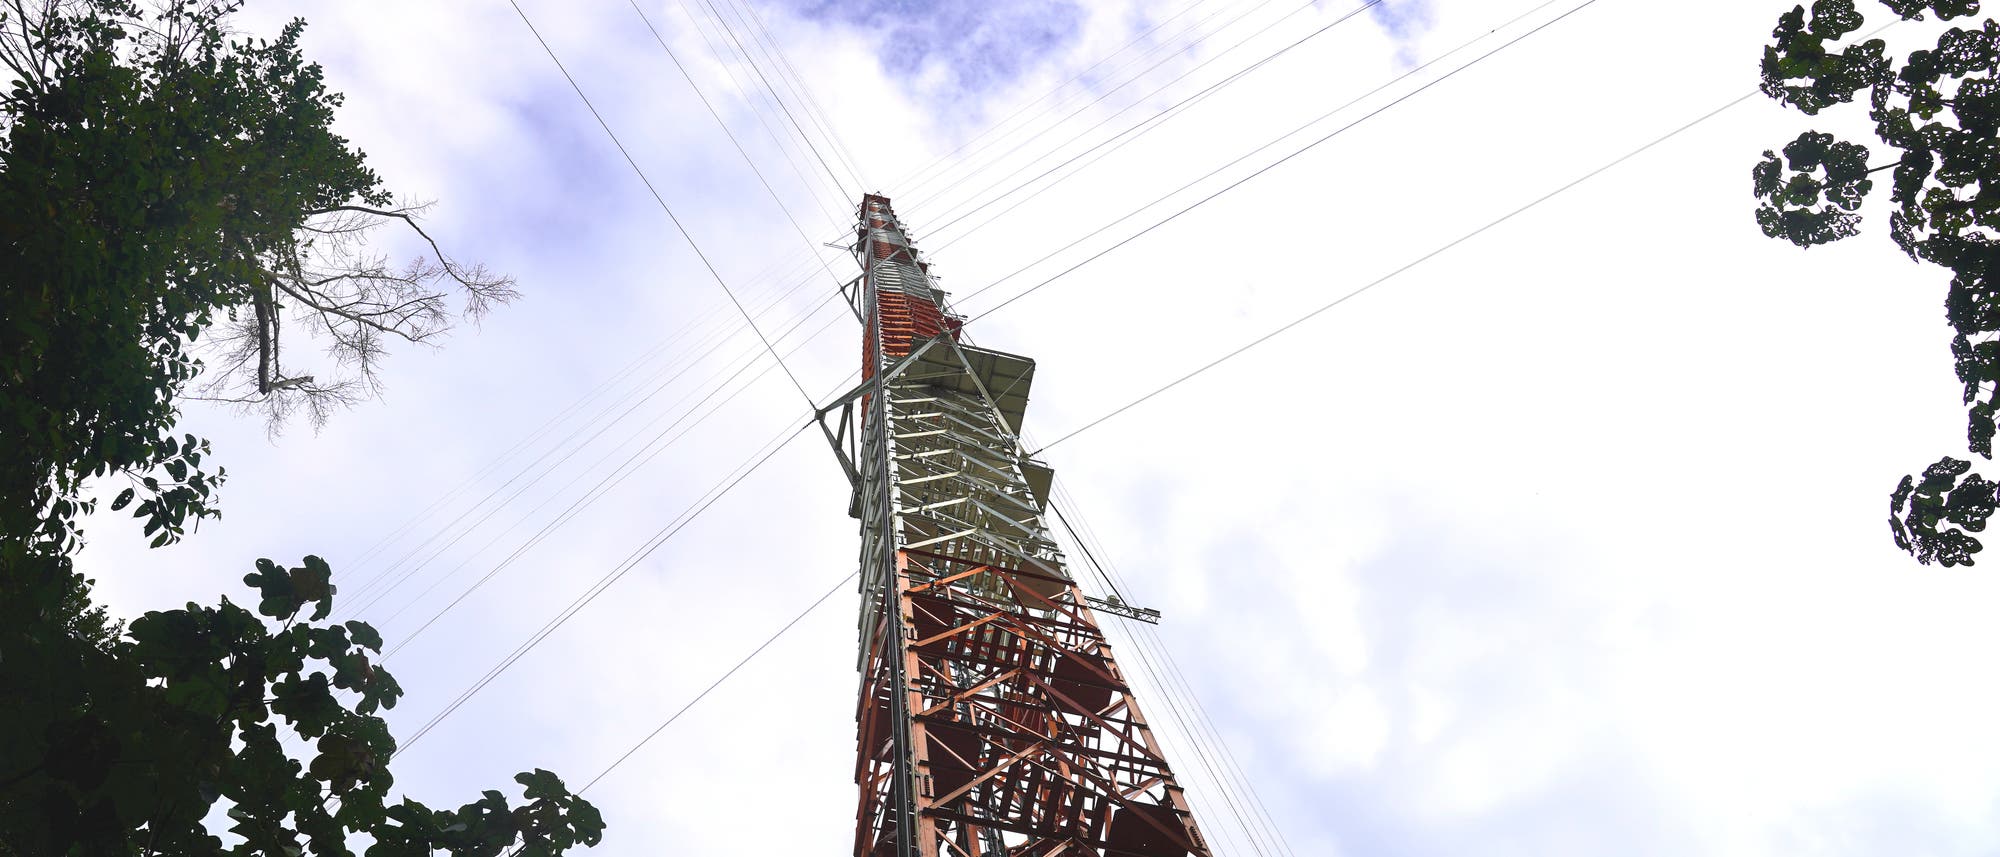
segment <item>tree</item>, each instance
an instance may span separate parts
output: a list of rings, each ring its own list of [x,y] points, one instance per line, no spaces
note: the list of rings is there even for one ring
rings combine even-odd
[[[16,80],[0,101],[0,381],[0,496],[0,533],[32,532],[58,549],[73,537],[82,481],[117,474],[130,476],[138,515],[161,545],[214,512],[209,502],[222,475],[201,470],[207,444],[172,435],[177,403],[206,367],[200,393],[265,410],[274,428],[296,412],[320,424],[332,409],[377,392],[385,339],[432,343],[461,315],[472,319],[513,296],[512,281],[446,255],[418,225],[422,206],[397,205],[358,152],[328,128],[342,97],[325,89],[320,68],[303,60],[298,45],[304,22],[294,21],[273,41],[227,41],[222,23],[239,0],[167,0],[149,15],[127,0],[5,0],[0,3],[0,60]],[[399,268],[370,253],[365,238],[385,223],[412,229],[432,253]],[[316,373],[290,368],[284,337],[286,318],[326,343],[332,365]]]
[[[396,203],[359,153],[329,127],[340,100],[301,53],[299,20],[273,40],[231,39],[225,25],[238,0],[0,0],[0,59],[13,79],[0,99],[0,739],[0,854],[219,854],[225,845],[203,825],[213,809],[225,808],[241,853],[348,854],[357,834],[370,855],[497,854],[512,845],[533,856],[596,843],[604,826],[596,811],[545,770],[517,776],[527,803],[515,807],[497,790],[452,812],[386,802],[394,743],[379,713],[402,694],[393,677],[373,663],[381,638],[363,622],[321,625],[336,593],[327,564],[312,556],[293,569],[263,559],[244,581],[258,591],[256,612],[229,603],[147,613],[123,628],[110,620],[74,567],[92,479],[125,485],[108,507],[132,512],[160,548],[214,515],[223,470],[207,471],[210,443],[173,432],[179,401],[196,392],[264,410],[274,427],[298,412],[317,424],[334,408],[373,394],[386,339],[425,343],[513,295],[511,280],[450,258],[419,226],[422,207]],[[367,231],[383,224],[412,229],[429,254],[398,269],[368,251]],[[332,371],[292,369],[284,322],[326,343]],[[281,731],[311,743],[295,760],[280,742]]]
[[[231,603],[144,614],[122,635],[48,626],[21,600],[0,603],[6,656],[0,662],[0,786],[0,854],[222,854],[225,845],[203,822],[222,801],[241,854],[349,855],[349,835],[367,834],[369,857],[421,857],[438,848],[460,855],[498,855],[517,842],[523,855],[551,855],[598,842],[604,825],[594,806],[570,793],[557,776],[541,769],[516,776],[528,802],[515,808],[496,790],[454,811],[433,810],[413,800],[385,803],[393,779],[386,767],[396,746],[377,710],[394,706],[402,691],[391,675],[371,662],[383,641],[365,622],[315,625],[331,612],[334,591],[326,563],[312,556],[290,570],[263,559],[245,581],[259,591],[257,613],[283,623],[274,631],[249,610]],[[285,752],[281,738],[297,736],[313,747],[304,763]]]
[[[1899,64],[1883,39],[1855,37],[1866,23],[1854,0],[1818,0],[1782,15],[1761,63],[1763,93],[1808,115],[1849,108],[1866,94],[1866,113],[1880,142],[1894,152],[1893,159],[1872,167],[1870,147],[1813,130],[1803,133],[1778,153],[1767,151],[1752,173],[1754,193],[1764,201],[1755,216],[1764,233],[1808,248],[1850,237],[1860,232],[1862,203],[1874,189],[1876,173],[1891,170],[1889,235],[1911,259],[1947,268],[1952,274],[1945,301],[1945,317],[1955,332],[1950,345],[1968,416],[1968,449],[1989,460],[2000,421],[2000,26],[1993,19],[1943,32],[1934,46],[1912,51]],[[1925,564],[1970,565],[1982,546],[1977,537],[2000,504],[2000,485],[1971,472],[1971,461],[1945,456],[1917,477],[1906,475],[1891,496],[1891,531],[1896,544]],[[1920,20],[1928,12],[1947,22],[1980,14],[1979,0],[1880,0],[1903,20]]]

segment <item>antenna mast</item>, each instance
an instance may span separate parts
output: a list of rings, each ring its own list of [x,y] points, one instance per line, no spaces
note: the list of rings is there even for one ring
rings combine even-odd
[[[1033,360],[962,343],[960,325],[884,196],[864,195],[852,249],[863,270],[846,295],[863,325],[863,382],[820,412],[820,423],[855,488],[849,512],[861,521],[860,674],[855,857],[1113,857],[1208,857],[1211,853],[1085,597],[1072,579],[1044,521],[1053,472],[1027,456],[1018,439],[1034,371]]]

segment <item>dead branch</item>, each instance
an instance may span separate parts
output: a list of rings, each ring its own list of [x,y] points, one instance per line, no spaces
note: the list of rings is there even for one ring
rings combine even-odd
[[[198,400],[226,403],[264,412],[268,430],[275,434],[291,417],[303,414],[317,430],[333,412],[381,393],[379,369],[392,341],[433,347],[461,318],[476,321],[493,307],[518,297],[512,278],[454,260],[419,223],[426,204],[385,209],[345,204],[311,213],[292,245],[260,262],[265,279],[252,298],[249,318],[232,318],[206,332],[201,343],[211,361]],[[388,223],[401,223],[415,233],[428,251],[399,268],[390,267],[384,255],[369,251],[373,231]],[[280,338],[286,315],[312,339],[319,342],[336,371],[294,372]]]

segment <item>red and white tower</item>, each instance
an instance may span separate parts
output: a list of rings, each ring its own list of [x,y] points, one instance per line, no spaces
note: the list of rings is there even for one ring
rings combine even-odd
[[[861,582],[856,857],[1053,857],[1057,855],[1209,856],[1185,798],[1082,592],[1076,587],[1044,522],[1052,473],[1026,455],[1018,439],[1035,365],[1030,359],[962,343],[960,326],[884,197],[868,194],[861,203],[853,250],[864,271],[848,295],[864,326],[862,384],[821,412],[821,422],[855,487],[850,513],[861,521]]]

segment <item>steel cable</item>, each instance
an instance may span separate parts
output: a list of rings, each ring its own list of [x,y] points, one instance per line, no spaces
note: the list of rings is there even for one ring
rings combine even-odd
[[[378,553],[434,513],[450,500],[464,492],[522,448],[530,445],[583,406],[609,390],[669,345],[670,340],[663,340],[550,418],[528,435],[524,436],[446,493],[439,496],[423,509],[386,534],[349,562],[363,566]],[[371,580],[360,585],[355,595],[363,594],[375,583]]]
[[[666,524],[644,543],[540,629],[428,721],[408,740],[400,744],[392,758],[402,755],[483,689],[535,648],[650,555],[771,459],[813,424],[808,421],[794,429],[787,430],[761,448],[748,467],[740,467],[730,478]]]
[[[1141,398],[1091,422],[1058,438],[1054,441],[1037,449],[1037,454],[1065,441],[1084,431],[1089,429],[1118,414],[1154,396],[1195,376],[1241,353],[1258,344],[1286,331],[1308,319],[1315,316],[1352,297],[1385,281],[1406,271],[1410,268],[1430,259],[1478,235],[1527,211],[1554,197],[1591,179],[1658,145],[1703,122],[1753,96],[1756,93],[1750,93],[1729,102],[1721,107],[1669,132],[1663,136],[1651,142],[1646,144],[1631,152],[1603,166],[1596,169],[1573,181],[1568,184],[1564,185],[1549,193],[1507,214],[1496,220],[1489,223],[1458,239],[1443,246],[1397,270],[1382,278],[1368,284],[1345,295],[1331,303],[1309,313],[1305,316],[1285,326],[1266,334],[1253,342],[1227,354],[1187,375],[1186,375],[1151,393],[1149,393]],[[760,653],[770,644],[770,640],[767,640],[764,645],[759,647],[741,661],[720,679],[714,684],[691,701],[665,723],[644,739],[624,756],[621,756],[619,760],[615,762],[595,779],[590,782],[593,785],[606,774],[627,758],[648,740],[654,735],[657,735],[660,729],[664,729],[666,725],[670,724],[689,708],[696,703],[697,703],[716,687],[720,685],[722,681],[726,681],[729,676],[734,674],[737,669],[739,669]],[[750,471],[746,471],[733,482],[730,483],[724,490],[726,494],[727,488],[733,488],[735,484],[740,483],[742,477],[747,477],[748,473],[753,471],[765,461],[769,460],[770,455],[766,455],[763,459],[758,460],[756,464],[752,465]],[[1205,709],[1200,712],[1202,720],[1207,721],[1210,731],[1214,732],[1213,723],[1207,716]],[[442,720],[443,716],[448,716],[449,710],[455,710],[455,708],[447,710],[446,714],[434,719],[432,723],[427,725],[424,731],[427,732],[430,727]],[[1007,302],[1002,302],[1004,303],[988,309],[977,317],[982,317],[996,310],[1001,306],[1004,306]],[[796,618],[779,631],[780,636],[800,619]],[[820,600],[815,602],[813,607],[816,607],[830,597],[831,592],[828,595],[822,596]],[[1572,13],[1596,1],[1591,0],[1571,10]],[[1081,545],[1081,537],[1072,529],[1071,534],[1073,538],[1078,540],[1078,544]],[[1178,670],[1178,664],[1168,660],[1169,669]],[[1143,650],[1143,646],[1135,646],[1135,650],[1141,651],[1141,659],[1145,660],[1145,654]],[[1191,686],[1186,685],[1184,674],[1182,678],[1183,687],[1191,693]],[[1176,217],[1190,209],[1184,209],[1183,211],[1174,215]],[[1196,700],[1196,705],[1198,705],[1198,697],[1190,696],[1190,698]],[[1105,579],[1110,580],[1115,579],[1107,574]],[[1046,285],[1046,281],[1038,285],[1033,288],[1038,288],[1042,285]],[[1508,42],[1509,45],[1519,41],[1518,37],[1514,42]],[[1164,646],[1159,650],[1165,654]],[[773,449],[771,454],[774,455],[777,450]],[[410,743],[414,743],[417,738],[413,738]],[[784,443],[788,444],[790,439],[789,437]],[[1272,825],[1272,829],[1275,833],[1275,825]],[[421,737],[424,732],[420,732],[418,737]],[[472,692],[476,693],[478,688],[475,688]],[[794,434],[790,437],[795,438],[797,434]],[[1323,142],[1325,138],[1320,141],[1317,141],[1314,145],[1318,142]],[[1089,557],[1088,551],[1086,550],[1086,556]],[[1011,302],[1014,298],[1010,298],[1008,302]],[[1095,563],[1094,558],[1091,558],[1094,565]],[[1166,653],[1167,657],[1170,657],[1170,653]],[[1266,818],[1268,822],[1268,813],[1266,813]],[[706,509],[706,506],[702,506],[701,509]],[[842,585],[847,581],[844,578]],[[1289,851],[1289,846],[1286,846],[1286,850]],[[807,613],[813,608],[809,607]],[[1219,733],[1216,733],[1218,739],[1219,741]],[[784,444],[780,444],[780,450]],[[1105,574],[1101,570],[1099,574]],[[482,687],[485,685],[482,684],[477,687]],[[1225,758],[1229,758],[1225,752]],[[1238,776],[1241,776],[1239,768]],[[1569,14],[1570,13],[1565,13],[1565,17]],[[528,647],[532,649],[532,644]],[[1490,53],[1485,56],[1493,55]],[[1506,45],[1501,46],[1504,49]],[[1546,27],[1547,23],[1542,26]],[[712,503],[713,499],[708,502]],[[1135,635],[1135,643],[1137,638]],[[500,668],[504,670],[504,666]],[[1281,833],[1277,834],[1281,837]],[[1210,199],[1214,198],[1211,195]],[[1560,18],[1555,20],[1562,20]],[[1015,297],[1018,298],[1020,294]],[[535,641],[538,642],[540,638]],[[1376,114],[1370,114],[1371,116]],[[574,615],[573,613],[568,615]],[[598,591],[601,592],[600,588]]]
[[[828,173],[845,198],[858,199],[858,194],[850,194],[838,175],[827,162],[822,154],[764,73],[762,67],[744,46],[734,29],[709,0],[696,0],[707,9],[728,36],[730,41],[744,58],[775,103],[824,170]]]
[[[1209,0],[1195,0],[1173,14],[1084,69],[1001,120],[988,126],[970,137],[956,148],[919,169],[895,181],[893,186],[900,186],[923,178],[934,168],[944,163],[973,143],[984,138],[1023,113],[1066,88],[1114,57],[1135,45],[1167,24]]]
[[[1733,99],[1722,106],[1602,166],[1431,251],[1404,265],[1232,350],[1173,380],[1065,434],[1037,450],[1037,454],[1088,430],[1310,320],[1377,286],[1382,284],[1490,230],[1595,177],[1754,96],[1755,91]]]
[[[1240,71],[1216,85],[1210,87],[1197,94],[1196,98],[1214,92],[1219,86],[1224,85],[1228,82],[1240,78],[1240,76],[1249,70],[1258,67],[1274,58],[1285,51],[1297,46],[1299,44],[1303,43],[1304,39],[1301,39],[1289,45],[1275,54],[1268,56],[1244,70]],[[651,31],[655,38],[668,53],[669,57],[673,59],[676,65],[682,72],[683,76],[687,78],[691,86],[693,85],[692,77],[688,73],[684,66],[679,62],[678,58],[674,56],[672,51],[665,43],[658,31],[652,27],[650,20],[646,18],[642,10],[639,10],[635,3],[633,9],[639,13],[643,21],[645,21],[649,31]],[[1380,0],[1372,0],[1372,2],[1350,12],[1333,22],[1320,28],[1306,38],[1310,38],[1314,35],[1324,32],[1328,29],[1335,25],[1352,17]],[[718,124],[724,124],[725,133],[729,132],[728,131],[726,124],[722,123],[719,116],[715,112],[713,107],[704,96],[702,99],[705,106],[709,109],[711,116],[715,118]],[[750,161],[748,154],[742,148],[740,143],[736,141],[733,134],[730,135],[733,144],[735,144],[740,154],[742,154],[746,161]],[[764,181],[765,188],[773,197],[774,201],[778,201],[775,191],[769,185],[768,181]],[[1232,50],[1248,41],[1248,39],[1245,39],[1232,46],[1230,49],[1225,49],[1224,53],[1226,54],[1228,50]],[[1251,39],[1270,28],[1268,24],[1263,30],[1259,30],[1258,33],[1252,35]],[[809,239],[806,239],[808,243],[809,252],[811,252],[811,247]],[[763,181],[763,177],[760,171],[759,176],[760,181]],[[797,228],[796,220],[794,218],[793,223],[794,227]],[[800,232],[802,239],[805,237],[803,232],[801,229]],[[1187,103],[1188,99],[1184,99],[1181,103],[1183,104]],[[1176,81],[1185,77],[1185,73],[1181,78],[1176,78]],[[781,208],[783,207],[782,201],[779,201]],[[753,170],[755,170],[755,166],[753,162],[752,165]],[[1215,59],[1216,57],[1210,57],[1211,60]],[[1223,55],[1218,53],[1217,57]],[[697,87],[697,93],[699,96],[699,91]],[[786,213],[789,219],[789,212]],[[1198,66],[1196,68],[1198,69],[1202,66]],[[1100,122],[1099,125],[1104,124]],[[1059,168],[1062,165],[1058,165]],[[1071,159],[1073,162],[1074,158]]]
[[[1012,130],[992,138],[974,149],[945,170],[898,190],[898,198],[916,195],[931,182],[949,174],[951,169],[971,164],[980,153],[1017,133],[1031,128],[1038,119],[1067,104],[1070,96],[1064,95]],[[1130,68],[1145,61],[1181,37],[1197,31],[1205,24],[1236,6],[1226,5],[1208,13],[1168,39],[1154,45],[1132,59],[1114,68],[1107,76],[1114,79]],[[1186,53],[1243,16],[1239,16],[1215,30],[1197,37],[1175,49],[1174,54]],[[1274,0],[1242,0],[1253,5],[1242,14],[1246,15],[1268,4]],[[1030,135],[1031,137],[1048,132],[1064,120],[1058,119]],[[1136,75],[1125,79],[1112,90],[1124,87],[1137,79]],[[952,179],[951,186],[964,183],[967,176]],[[1082,94],[1090,94],[1086,89]]]
[[[588,492],[572,501],[557,518],[547,523],[477,581],[435,614],[421,626],[402,639],[388,654],[392,655],[406,647],[486,583],[557,530],[579,515],[701,423],[750,387],[772,367],[768,366],[725,397],[706,413],[678,433],[669,435],[686,420],[692,409],[663,429],[610,473],[601,478]],[[754,361],[740,367],[693,407],[698,408],[725,389],[753,365]],[[540,509],[539,505],[527,515]]]
[[[778,355],[775,348],[686,228],[591,101],[516,0],[509,0],[509,3],[599,125],[699,259],[708,272],[771,353],[803,399],[811,406],[814,401],[797,377]]]
[[[489,520],[502,509],[553,473],[562,465],[620,424],[648,402],[671,387],[674,382],[700,365],[700,361],[716,353],[736,332],[725,329],[723,339],[703,348],[684,365],[668,374],[673,364],[663,368],[655,377],[662,378],[651,390],[609,420],[602,418],[639,391],[631,391],[599,412],[597,420],[581,424],[560,442],[546,450],[475,504],[461,513],[442,529],[411,550],[397,565],[447,533],[505,490],[594,425],[596,430],[528,480],[436,550],[403,573],[393,584],[359,604],[351,613],[358,615],[369,610]],[[828,301],[821,301],[808,315],[822,307]],[[384,574],[392,573],[397,566],[393,565]],[[803,323],[803,318],[792,327]]]
[[[1043,161],[1057,156],[1062,150],[1143,103],[1220,60],[1300,13],[1317,6],[1320,0],[1309,0],[1223,49],[1205,58],[1186,70],[1047,150],[1044,154],[1031,159],[946,210],[962,209],[1014,177]],[[1191,99],[1214,88],[1224,87],[1312,39],[1380,4],[1385,0],[1366,0],[1363,4],[1216,83],[1183,100]],[[1005,193],[989,198],[979,206],[927,231],[940,232],[963,217],[1005,197]],[[1103,100],[1107,94],[1069,114],[1063,121],[1076,116]],[[1134,77],[1130,83],[1172,58],[1168,57]],[[1071,161],[1088,153],[1094,146],[1071,157]],[[930,200],[922,200],[918,205],[927,205]],[[1108,140],[1095,145],[1104,145]]]
[[[1075,117],[1140,79],[1146,74],[1158,68],[1193,46],[1192,44],[1181,50],[1161,58],[1116,86],[1099,93],[1095,98],[1058,119],[1041,133],[1045,133]],[[985,163],[953,181],[951,188],[963,184],[992,166],[1003,162],[1008,157],[1039,138],[1039,134],[1025,139]],[[1213,37],[1269,4],[1273,0],[1264,0],[1243,11],[1194,44]],[[944,191],[932,193],[927,196],[917,194],[914,188],[902,195],[913,197],[912,207],[918,207],[940,197]],[[1305,6],[1309,6],[1317,0],[1310,0]]]
[[[1170,692],[1161,696],[1166,703],[1170,715],[1186,737],[1194,752],[1195,761],[1220,793],[1225,806],[1250,844],[1252,850],[1260,855],[1266,853],[1264,846],[1245,817],[1237,796],[1233,794],[1226,780],[1218,773],[1212,750],[1204,746],[1199,734],[1190,724],[1191,718],[1184,713],[1183,707]],[[1145,651],[1134,647],[1140,653],[1140,664],[1150,677],[1155,671]],[[1069,531],[1074,542],[1080,547],[1083,546],[1074,529],[1069,527],[1058,510],[1058,519]],[[1100,576],[1104,576],[1103,568],[1096,566],[1094,555],[1086,548],[1081,551],[1093,567],[1097,567]],[[1050,497],[1050,509],[1057,509],[1057,499]],[[1155,685],[1164,687],[1165,683],[1155,678]]]
[[[1204,180],[1275,144],[1351,107],[1399,82],[1411,77],[1549,6],[1558,0],[1544,0],[1540,4],[1489,30],[1397,76],[1282,136],[1211,171],[1196,181]],[[1150,133],[1159,126],[1205,100],[1219,90],[1209,89],[1177,105],[1175,109],[1156,116],[1159,121],[1151,126],[1139,122],[1139,133],[1121,140],[1074,170],[1039,188],[1001,211],[969,228],[966,232],[940,244],[938,250],[952,245],[1060,184],[1116,151]],[[1020,186],[1025,187],[1050,173],[1045,173]]]
[[[1293,49],[1379,4],[1385,0],[1369,0],[1361,6],[1228,76],[1190,95],[1116,134],[1089,147],[1030,179],[1000,194],[988,198],[977,206],[956,215],[935,229],[939,232],[1027,187],[1078,160],[1137,131],[1137,133],[1114,146],[1113,150],[1142,137],[1179,115],[1183,110],[1238,81]],[[1159,93],[1205,66],[1205,62],[1109,116],[1052,150],[1057,151],[1114,119],[1128,109]],[[979,192],[986,193],[1030,166],[1026,165]],[[1266,31],[1261,30],[1209,60],[1217,59]],[[1054,186],[1081,171],[1080,168],[1050,185]],[[1086,167],[1101,159],[1092,159]],[[954,242],[945,242],[940,249]],[[1299,10],[1315,5],[1311,3]]]
[[[733,665],[714,681],[673,712],[658,726],[648,733],[576,791],[579,795],[591,788],[637,752],[696,705],[702,701],[756,657],[858,576],[858,569],[844,577]]]
[[[796,176],[835,230],[841,229],[842,217],[826,207],[822,194],[831,193],[837,200],[836,210],[846,210],[851,203],[839,189],[829,186],[824,173],[801,164],[799,158],[805,155],[788,134],[782,134],[772,125],[759,101],[749,93],[756,88],[745,83],[740,77],[725,40],[719,45],[719,36],[712,38],[707,27],[703,26],[703,16],[697,16],[685,0],[676,0],[676,6],[722,70],[737,98],[747,109],[785,161],[791,172]]]
[[[1520,35],[1392,100],[1386,104],[1231,183],[1164,218],[1153,223],[1036,284],[1013,295],[969,318],[967,325],[1016,301],[1200,207],[1312,149],[1442,83],[1599,1],[1584,0],[1584,2]],[[1191,187],[1203,179],[1198,179],[1158,199],[1154,200],[1021,268],[967,295],[968,300],[1139,213]],[[1293,131],[1276,139],[1281,140],[1293,135]]]
[[[724,0],[732,6],[738,18],[752,34],[752,44],[759,46],[768,60],[774,61],[780,81],[800,105],[807,118],[830,144],[836,156],[860,188],[865,190],[868,184],[854,157],[811,88],[793,65],[769,28],[767,23],[752,3]]]
[[[744,147],[700,88],[691,74],[635,0],[627,0],[630,6],[688,84],[716,124],[720,128],[801,239],[809,256],[820,263],[837,291],[843,282],[819,252],[819,245],[811,239]]]
[[[1250,808],[1266,840],[1288,855],[1294,853],[1287,839],[1278,827],[1229,747],[1214,726],[1194,689],[1173,661],[1162,637],[1150,627],[1124,626],[1133,628],[1129,636],[1147,673],[1172,708],[1176,694],[1185,701],[1185,708],[1195,713],[1182,723],[1192,743],[1214,739],[1208,751],[1221,760],[1224,771],[1234,778],[1217,783],[1219,788],[1236,788],[1238,794]],[[1053,487],[1052,510],[1060,502],[1070,506],[1081,526],[1073,525],[1058,512],[1058,518],[1097,575],[1114,589],[1130,589],[1115,567],[1099,560],[1098,555],[1104,551],[1101,541],[1092,533],[1072,493],[1067,491],[1058,481]],[[1206,725],[1208,735],[1204,737],[1198,728],[1190,730],[1190,723],[1196,727]],[[1179,690],[1167,679],[1170,674],[1179,680]],[[1099,543],[1096,552],[1089,547],[1090,541]],[[1148,637],[1153,650],[1150,657],[1146,647]],[[1157,662],[1166,664],[1165,669],[1156,669]]]
[[[479,478],[498,468],[515,452],[525,447],[592,401],[616,387],[621,380],[631,376],[684,336],[704,330],[723,308],[717,307],[700,314],[630,361],[610,378],[604,381],[560,411],[532,433],[500,453],[461,483],[373,544],[361,555],[348,562],[358,565],[364,564],[414,526],[430,516],[450,499],[476,483]],[[409,552],[355,588],[349,599],[365,595],[387,575],[415,554]],[[783,263],[775,263],[754,278],[753,282],[762,281],[780,273]],[[770,311],[807,283],[802,282],[781,294],[764,311]],[[600,422],[616,402],[598,411],[594,419]],[[574,439],[580,428],[556,443],[558,447]],[[474,508],[491,499],[494,494],[490,493],[475,504]],[[435,535],[418,544],[417,551],[434,539]],[[463,514],[446,526],[447,530],[463,519]],[[696,345],[709,342],[705,333]],[[629,398],[629,393],[616,400],[621,403]],[[651,377],[658,378],[665,373],[663,369]],[[546,450],[536,463],[546,458]]]

